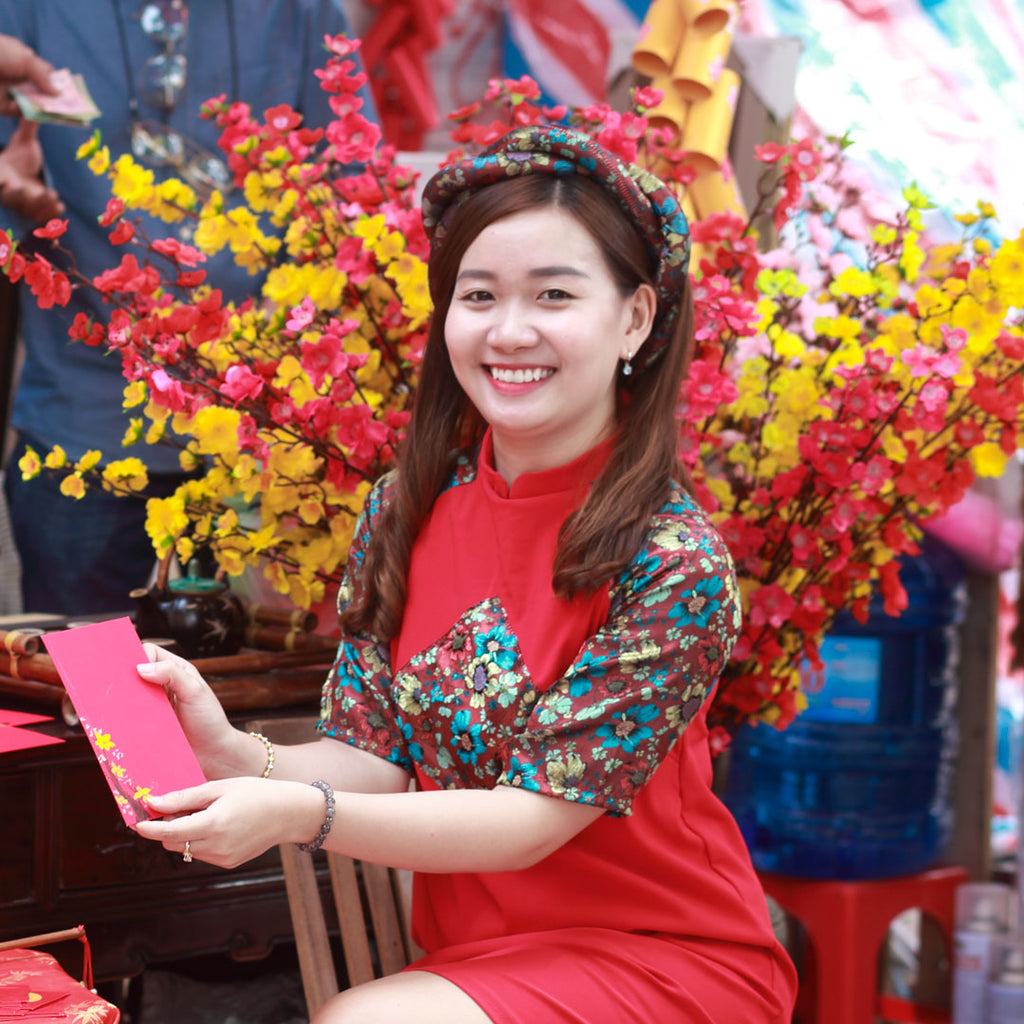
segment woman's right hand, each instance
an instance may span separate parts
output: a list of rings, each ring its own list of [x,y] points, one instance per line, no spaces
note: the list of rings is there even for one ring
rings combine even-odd
[[[187,738],[207,778],[211,780],[242,775],[259,774],[263,767],[255,763],[264,749],[262,745],[232,725],[213,690],[190,662],[154,644],[144,643],[144,648],[150,661],[137,666],[140,677],[153,684],[162,686],[170,699]]]

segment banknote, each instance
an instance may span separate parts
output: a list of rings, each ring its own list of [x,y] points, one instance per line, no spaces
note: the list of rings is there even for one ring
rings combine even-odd
[[[27,83],[10,87],[10,91],[16,102],[23,118],[38,122],[83,127],[99,116],[100,112],[92,98],[82,76],[67,69],[62,69],[52,74],[52,81],[59,91],[53,95],[43,93],[33,85]]]

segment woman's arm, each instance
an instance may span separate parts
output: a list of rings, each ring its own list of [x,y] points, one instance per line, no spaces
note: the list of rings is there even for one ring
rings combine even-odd
[[[207,778],[213,780],[245,776],[260,776],[267,764],[268,751],[260,740],[232,725],[213,691],[191,663],[155,645],[145,644],[150,663],[138,666],[140,677],[163,687],[170,698],[187,737]],[[321,739],[294,746],[275,746],[273,778],[309,783],[315,779],[327,778],[339,789],[372,792],[399,792],[408,788],[409,776],[402,768],[370,753],[331,739]]]
[[[336,808],[333,826],[323,848],[368,861],[425,872],[489,872],[517,870],[531,866],[550,854],[599,817],[603,809],[501,785],[491,790],[447,790],[423,792],[377,793],[335,791]],[[169,850],[181,852],[187,839],[194,857],[230,869],[279,843],[313,841],[325,819],[325,795],[313,786],[262,779],[229,779],[150,799],[152,809],[169,816],[166,820],[140,822],[136,828],[142,836],[162,842]]]

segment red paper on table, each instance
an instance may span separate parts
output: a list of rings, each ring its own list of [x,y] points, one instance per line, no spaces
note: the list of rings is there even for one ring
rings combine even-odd
[[[13,726],[18,726],[30,724],[35,724],[52,721],[52,716],[45,715],[8,709],[0,708],[0,725]]]
[[[126,823],[131,827],[136,821],[158,817],[146,804],[147,795],[200,785],[206,780],[163,688],[140,679],[135,666],[148,660],[130,619],[123,617],[44,634],[42,639],[54,662]]]
[[[62,739],[45,734],[0,723],[0,753],[28,749],[35,747],[63,743]]]

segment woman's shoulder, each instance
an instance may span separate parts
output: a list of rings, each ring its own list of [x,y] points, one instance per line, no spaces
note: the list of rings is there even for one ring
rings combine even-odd
[[[685,489],[680,483],[673,482],[665,502],[651,515],[643,542],[620,581],[620,586],[642,580],[650,580],[652,575],[659,576],[666,572],[676,572],[682,567],[698,563],[705,572],[732,575],[734,570],[731,555],[710,516]]]

